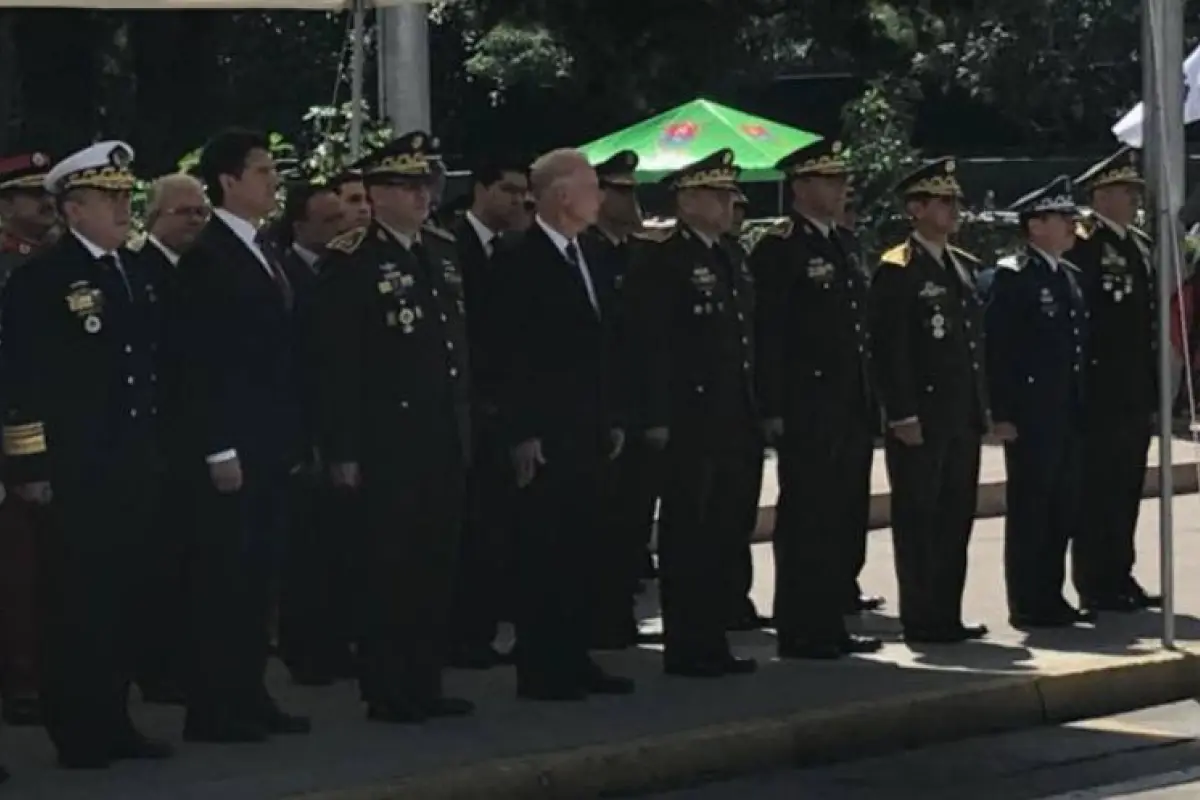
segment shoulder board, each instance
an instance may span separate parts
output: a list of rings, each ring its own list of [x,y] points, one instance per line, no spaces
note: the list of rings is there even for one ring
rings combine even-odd
[[[948,248],[954,256],[959,257],[975,265],[978,265],[982,263],[980,259],[971,253],[958,247],[950,244]]]
[[[1095,231],[1096,221],[1090,214],[1081,218],[1076,224],[1075,233],[1076,238],[1083,240],[1089,239]]]
[[[1081,273],[1082,271],[1080,267],[1072,262],[1065,259],[1060,259],[1060,264],[1064,266],[1071,271],[1077,273]]]
[[[763,236],[773,236],[779,238],[786,239],[792,236],[795,226],[792,217],[784,217],[772,223],[765,228]]]
[[[1018,272],[1023,269],[1027,262],[1028,258],[1026,254],[1013,254],[1002,258],[997,261],[997,268]]]
[[[331,251],[340,252],[349,254],[355,252],[365,239],[367,234],[367,227],[359,227],[334,237],[327,245],[327,249]]]
[[[452,243],[456,241],[456,237],[450,232],[431,223],[427,223],[422,227],[422,231]]]
[[[661,228],[647,228],[632,234],[632,238],[642,241],[658,243],[664,242],[674,236],[678,229],[674,226]]]
[[[889,249],[880,256],[881,263],[891,266],[898,267],[906,267],[911,259],[911,249],[908,243],[906,242]]]
[[[137,233],[130,236],[124,246],[132,252],[137,253],[142,251],[148,241],[148,235],[144,233]]]

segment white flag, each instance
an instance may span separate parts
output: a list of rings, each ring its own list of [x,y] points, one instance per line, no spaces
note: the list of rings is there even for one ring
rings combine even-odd
[[[1200,120],[1200,45],[1187,58],[1183,63],[1185,97],[1184,101],[1183,120],[1185,125]],[[1140,102],[1129,111],[1112,129],[1114,136],[1123,143],[1136,148],[1141,148],[1143,144],[1143,126],[1144,104]]]

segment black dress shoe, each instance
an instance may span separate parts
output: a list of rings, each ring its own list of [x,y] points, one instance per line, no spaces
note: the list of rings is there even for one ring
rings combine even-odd
[[[680,677],[699,678],[705,679],[724,677],[727,673],[723,662],[719,660],[679,660],[669,659],[664,661],[664,674]]]
[[[875,653],[881,650],[883,645],[879,638],[854,634],[848,634],[840,643],[840,648],[843,653],[850,655],[868,654]]]
[[[1083,608],[1094,613],[1132,613],[1144,608],[1134,597],[1125,595],[1114,596],[1089,598],[1083,598],[1081,604]]]
[[[518,681],[517,697],[521,699],[546,702],[577,702],[586,700],[587,694],[584,688],[573,685],[562,685],[531,683],[523,683]]]
[[[758,668],[758,663],[754,659],[738,657],[729,655],[719,663],[724,674],[729,675],[744,675],[756,672]]]
[[[419,708],[411,704],[393,703],[368,703],[367,716],[368,721],[395,724],[422,724],[429,718],[428,708]]]
[[[847,605],[844,611],[845,614],[850,615],[868,612],[875,612],[884,608],[886,604],[885,598],[878,596],[868,596],[864,595],[852,599]]]
[[[185,742],[230,744],[239,743],[259,743],[267,740],[268,733],[264,726],[258,722],[238,718],[227,715],[199,718],[189,713],[183,731],[183,738]]]
[[[588,649],[602,651],[620,651],[628,649],[636,645],[637,630],[631,631],[625,630],[617,631],[599,631],[592,635]]]
[[[2,717],[5,723],[14,727],[37,727],[43,724],[40,702],[36,695],[6,696],[3,701],[3,712]]]
[[[840,658],[846,653],[837,642],[817,642],[802,640],[792,640],[784,642],[780,642],[777,648],[777,654],[780,659],[813,660],[835,660]]]
[[[920,628],[906,629],[903,635],[906,642],[912,644],[957,644],[969,641],[981,639],[987,635],[988,631],[986,626],[979,624],[959,625],[926,629]]]
[[[738,617],[731,621],[725,628],[730,631],[744,632],[758,630],[773,627],[773,620],[769,617],[765,617],[756,613],[749,613]]]
[[[151,739],[137,733],[131,733],[114,744],[109,754],[112,761],[123,760],[162,760],[174,756],[174,748],[165,741]]]
[[[461,698],[447,696],[438,698],[427,705],[425,711],[429,717],[460,717],[473,715],[475,708],[475,704],[468,700]]]
[[[488,670],[506,663],[504,656],[489,644],[481,647],[468,647],[458,648],[451,656],[448,663],[450,667],[458,669],[475,670]]]
[[[2,766],[0,766],[0,785],[10,779],[10,773]]]
[[[168,682],[138,683],[142,700],[145,704],[166,705],[183,705],[186,699],[183,690],[174,684]]]
[[[268,735],[299,735],[311,733],[311,721],[309,717],[289,714],[277,708],[269,708],[261,718],[261,722]]]
[[[1010,616],[1010,625],[1014,628],[1022,630],[1027,629],[1046,629],[1069,628],[1079,624],[1083,624],[1093,622],[1097,616],[1093,610],[1079,610],[1067,605],[1063,607],[1052,611],[1030,614],[1017,613]]]
[[[585,689],[589,694],[614,695],[628,695],[635,692],[635,682],[631,679],[620,676],[611,675],[599,670],[595,670],[586,678]]]
[[[110,757],[103,753],[66,751],[59,752],[57,760],[60,767],[71,770],[99,770],[108,769],[111,765],[112,761]]]

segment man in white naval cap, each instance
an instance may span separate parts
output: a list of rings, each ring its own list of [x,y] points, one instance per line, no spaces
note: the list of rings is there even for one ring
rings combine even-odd
[[[123,245],[130,229],[133,151],[126,143],[107,140],[66,157],[46,175],[45,186],[53,195],[67,231],[55,245],[37,254],[9,279],[2,310],[6,405],[3,432],[5,480],[20,496],[39,507],[39,564],[44,606],[42,695],[45,724],[64,768],[101,769],[122,758],[167,758],[171,747],[140,735],[132,724],[126,709],[131,645],[127,627],[134,616],[139,555],[151,530],[156,453],[158,308],[156,288]]]

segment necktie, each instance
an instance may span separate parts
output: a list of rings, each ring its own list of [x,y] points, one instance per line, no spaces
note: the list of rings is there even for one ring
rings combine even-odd
[[[275,252],[269,241],[261,233],[255,237],[255,242],[264,259],[270,275],[279,289],[288,310],[292,309],[294,301],[294,295],[290,282],[287,278],[281,264],[275,256]]]
[[[595,312],[599,317],[600,310],[589,270],[583,262],[578,246],[574,241],[569,242],[564,251],[567,259],[579,272],[584,282],[589,301]]]

